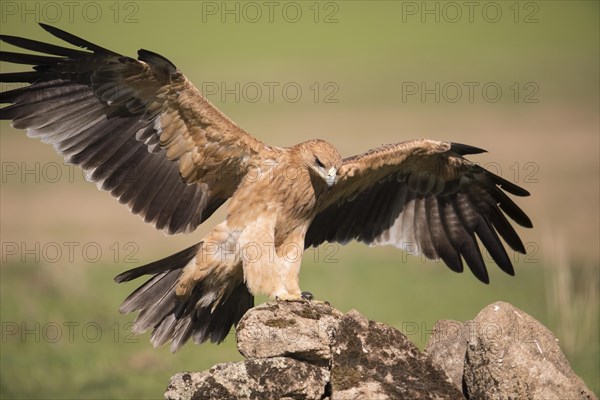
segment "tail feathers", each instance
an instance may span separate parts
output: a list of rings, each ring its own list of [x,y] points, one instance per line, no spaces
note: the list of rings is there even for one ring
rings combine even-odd
[[[181,269],[195,256],[202,242],[200,242],[168,257],[156,261],[146,265],[123,272],[113,279],[118,283],[128,281],[135,279],[143,275],[155,274],[169,270]],[[130,297],[136,293],[134,292]]]
[[[127,271],[115,277],[115,282],[125,282],[149,274],[155,275],[126,298],[120,308],[121,313],[140,312],[134,323],[133,333],[142,333],[152,328],[151,341],[156,348],[171,341],[170,351],[175,352],[191,338],[198,344],[208,341],[219,343],[226,338],[232,326],[237,324],[246,311],[254,306],[254,299],[243,282],[239,283],[231,292],[229,296],[217,303],[199,305],[206,292],[214,291],[214,288],[204,288],[202,282],[198,283],[188,298],[181,299],[176,296],[175,288],[184,268],[194,258],[200,243],[171,256],[144,266]]]
[[[209,340],[214,343],[220,343],[226,338],[232,326],[237,324],[247,310],[254,306],[254,298],[250,293],[244,283],[239,283],[226,300],[220,303],[211,311],[213,305],[205,307],[196,307],[197,303],[202,297],[204,291],[198,286],[194,292],[185,302],[181,303],[176,311],[168,315],[152,332],[151,341],[155,347],[161,346],[171,340],[170,351],[175,352],[191,338],[197,345]]]

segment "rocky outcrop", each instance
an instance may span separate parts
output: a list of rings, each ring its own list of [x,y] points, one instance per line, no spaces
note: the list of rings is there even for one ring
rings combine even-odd
[[[180,373],[173,376],[165,394],[166,399],[331,399],[514,399],[518,398],[545,399],[595,399],[594,395],[571,370],[552,333],[530,316],[506,303],[495,303],[482,310],[475,319],[464,324],[456,321],[439,321],[424,353],[418,350],[402,333],[387,325],[369,320],[354,310],[344,314],[326,304],[318,302],[279,302],[264,304],[249,310],[237,326],[238,350],[246,357],[246,361],[219,364],[204,372]]]
[[[355,311],[344,314],[326,304],[318,302],[280,302],[263,304],[248,311],[237,326],[238,349],[247,359],[243,362],[220,364],[204,372],[181,373],[174,376],[165,394],[166,399],[332,399],[424,399],[463,398],[461,391],[451,384],[447,376],[397,330],[383,324],[371,321]]]
[[[441,321],[437,323],[426,350],[434,362],[441,366],[455,384],[462,383],[467,398],[478,399],[596,399],[596,397],[571,369],[569,363],[559,347],[557,338],[542,324],[526,313],[505,302],[497,302],[486,307],[477,315],[475,319],[464,324],[454,321]]]

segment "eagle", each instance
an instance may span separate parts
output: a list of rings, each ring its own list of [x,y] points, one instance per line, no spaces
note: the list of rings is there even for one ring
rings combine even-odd
[[[141,49],[136,59],[113,52],[60,29],[40,23],[44,30],[73,46],[65,47],[14,36],[0,35],[2,41],[37,54],[0,51],[0,61],[33,66],[33,70],[0,74],[1,82],[24,83],[18,88],[1,92],[0,119],[12,121],[12,127],[26,130],[27,135],[49,144],[70,163],[81,166],[87,178],[165,234],[191,233],[226,202],[226,219],[194,245],[169,257],[123,272],[114,278],[119,284],[148,274],[150,278],[126,298],[119,309],[123,313],[139,311],[132,330],[137,334],[152,329],[151,342],[156,347],[170,342],[170,351],[176,351],[191,338],[195,343],[222,342],[246,311],[254,306],[254,295],[263,294],[280,301],[311,301],[312,295],[299,289],[299,272],[304,249],[327,242],[344,244],[354,240],[370,245],[390,245],[430,259],[441,259],[452,271],[463,272],[463,260],[479,281],[490,282],[478,240],[504,272],[514,276],[513,265],[500,238],[516,252],[525,253],[524,245],[507,217],[523,227],[533,227],[530,219],[505,192],[518,196],[528,196],[529,192],[465,158],[486,151],[470,145],[423,139],[390,144],[344,159],[333,145],[317,138],[285,148],[269,145],[245,132],[207,100],[173,63],[159,54]]]

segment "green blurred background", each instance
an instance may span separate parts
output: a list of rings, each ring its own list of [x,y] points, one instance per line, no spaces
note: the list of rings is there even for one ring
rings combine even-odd
[[[599,390],[599,265],[599,7],[596,1],[498,2],[395,2],[391,1],[305,2],[91,2],[55,3],[2,1],[1,33],[57,42],[35,24],[44,21],[123,54],[132,55],[141,47],[169,57],[220,108],[247,131],[272,144],[286,146],[312,138],[329,139],[346,157],[386,143],[422,137],[468,143],[490,151],[472,158],[533,193],[531,197],[517,200],[533,219],[534,230],[518,229],[530,253],[527,257],[515,254],[517,277],[506,276],[490,262],[491,285],[482,285],[469,273],[455,274],[440,264],[409,256],[393,248],[370,248],[357,244],[319,248],[305,253],[300,285],[343,311],[355,308],[371,319],[394,325],[423,348],[436,319],[469,320],[493,300],[508,301],[532,315],[554,331],[574,369],[597,394]],[[0,398],[161,398],[170,376],[178,371],[206,369],[216,363],[240,360],[232,333],[222,345],[187,345],[177,354],[150,346],[147,334],[133,338],[128,332],[133,316],[118,314],[119,304],[139,283],[115,285],[111,278],[126,269],[169,255],[199,240],[223,215],[219,212],[192,235],[166,237],[83,179],[79,169],[64,165],[51,147],[33,140],[1,122],[1,319]],[[23,69],[3,64],[3,72]],[[19,86],[3,83],[2,91]]]

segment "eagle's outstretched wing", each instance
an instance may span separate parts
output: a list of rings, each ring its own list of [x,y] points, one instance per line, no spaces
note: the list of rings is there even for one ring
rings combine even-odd
[[[344,243],[354,239],[373,245],[393,245],[415,254],[420,253],[431,259],[441,258],[452,270],[462,272],[464,259],[476,277],[487,284],[489,278],[476,238],[477,236],[497,264],[507,273],[514,274],[513,266],[499,238],[498,233],[512,249],[524,254],[525,248],[519,237],[504,215],[505,213],[521,226],[532,227],[530,219],[503,191],[519,196],[530,195],[527,191],[465,159],[463,155],[480,153],[484,150],[465,145],[425,140],[417,140],[385,146],[344,160],[338,172],[338,181],[331,190],[326,201],[312,222],[306,236],[305,247],[316,246],[325,241]]]
[[[1,40],[18,47],[47,54],[38,55],[0,51],[0,60],[20,64],[34,65],[34,71],[0,74],[0,82],[28,82],[32,85],[0,93],[0,102],[13,104],[0,110],[0,119],[13,121],[13,127],[27,130],[28,135],[54,145],[55,149],[64,156],[67,162],[79,165],[87,172],[87,177],[156,227],[170,234],[193,230],[230,197],[247,169],[253,157],[268,147],[245,132],[210,103],[202,95],[172,63],[160,55],[144,50],[138,52],[138,60],[115,53],[51,26],[40,24],[47,32],[87,51],[62,47],[17,37],[0,35]]]

